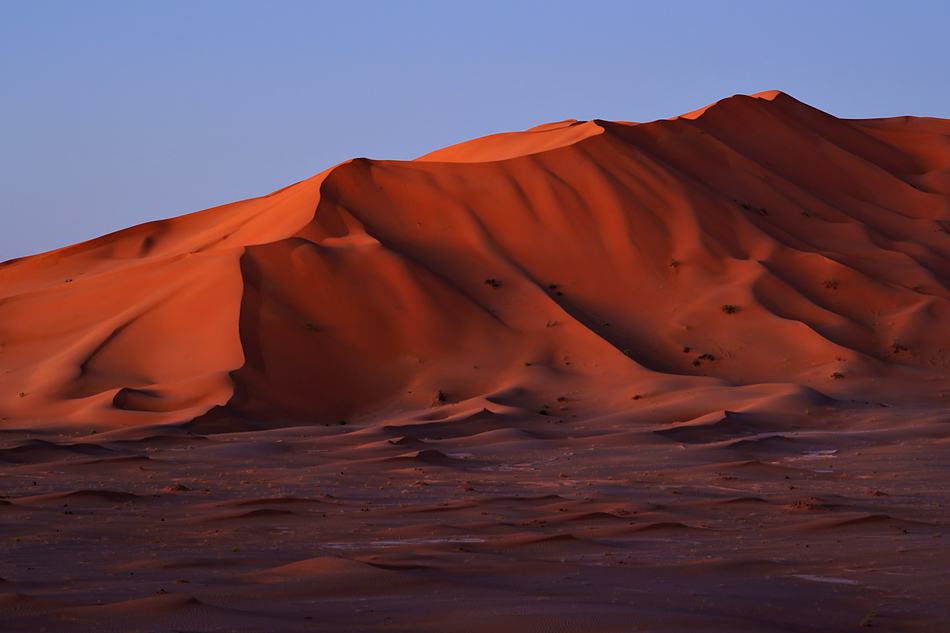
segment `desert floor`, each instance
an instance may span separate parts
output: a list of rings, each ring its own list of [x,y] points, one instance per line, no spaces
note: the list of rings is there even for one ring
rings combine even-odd
[[[950,591],[950,482],[946,475],[946,423],[942,409],[869,402],[835,402],[792,417],[724,414],[685,426],[638,426],[619,415],[585,418],[584,403],[567,396],[549,405],[550,415],[526,413],[518,425],[493,412],[434,406],[429,420],[355,421],[342,424],[205,435],[185,425],[130,429],[92,435],[4,434],[0,458],[12,463],[3,475],[0,611],[4,630],[282,631],[359,630],[692,631],[852,631],[868,617],[880,631],[938,631],[950,626],[946,597]],[[651,407],[649,396],[635,404]]]

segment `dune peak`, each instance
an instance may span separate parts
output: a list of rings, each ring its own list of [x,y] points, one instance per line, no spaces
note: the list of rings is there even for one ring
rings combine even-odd
[[[750,97],[771,101],[780,95],[786,94],[779,90],[770,90],[751,94]]]

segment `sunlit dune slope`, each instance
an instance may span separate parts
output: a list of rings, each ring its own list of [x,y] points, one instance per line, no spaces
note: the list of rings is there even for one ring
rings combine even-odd
[[[113,426],[133,425],[188,419],[230,399],[234,386],[227,373],[240,367],[244,361],[238,330],[243,283],[240,276],[240,260],[246,245],[283,238],[308,221],[318,200],[321,175],[262,198],[233,204],[169,220],[145,224],[78,245],[0,265],[0,411],[9,425],[23,419],[54,424],[63,422]]]
[[[202,414],[261,423],[323,422],[374,411],[411,410],[507,392],[585,393],[607,406],[646,389],[729,388],[754,383],[796,383],[839,397],[898,383],[936,388],[950,371],[950,121],[914,118],[849,121],[836,119],[779,92],[729,98],[687,116],[644,124],[571,121],[464,143],[409,162],[354,160],[272,195],[121,232],[59,251],[6,263],[0,270],[0,407],[7,420],[123,426],[187,420]]]

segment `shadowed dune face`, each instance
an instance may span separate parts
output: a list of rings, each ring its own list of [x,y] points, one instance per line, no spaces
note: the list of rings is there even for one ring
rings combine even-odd
[[[540,395],[570,388],[596,393],[606,408],[669,375],[667,390],[792,382],[835,395],[881,390],[884,382],[943,381],[950,366],[950,290],[950,122],[935,119],[839,120],[776,92],[756,97],[733,97],[681,118],[644,124],[571,121],[464,143],[409,162],[355,160],[270,196],[132,229],[59,251],[11,262],[0,268],[0,405],[6,416],[40,424],[80,422],[109,427],[187,420],[205,413],[264,422],[329,421],[370,411],[420,409],[518,389]]]

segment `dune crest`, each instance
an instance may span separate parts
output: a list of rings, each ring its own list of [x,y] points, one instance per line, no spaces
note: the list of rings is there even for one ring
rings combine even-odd
[[[541,125],[522,132],[496,134],[455,145],[431,152],[414,160],[418,162],[437,162],[456,163],[489,162],[509,159],[548,151],[573,144],[586,138],[603,133],[603,129],[594,121],[577,121],[572,119],[560,122]]]
[[[599,403],[589,413],[604,414],[633,406],[631,400],[662,383],[667,394],[712,388],[726,399],[693,418],[718,410],[741,410],[770,395],[734,387],[774,382],[776,398],[794,385],[842,399],[864,393],[933,393],[945,387],[950,365],[950,121],[935,119],[840,120],[775,91],[726,99],[678,118],[642,124],[568,121],[470,141],[406,162],[356,159],[265,197],[135,227],[81,244],[0,265],[0,405],[6,426],[56,426],[105,429],[201,419],[277,425],[421,410],[466,402],[476,408],[489,394],[509,393],[497,404],[531,412],[569,390]]]

